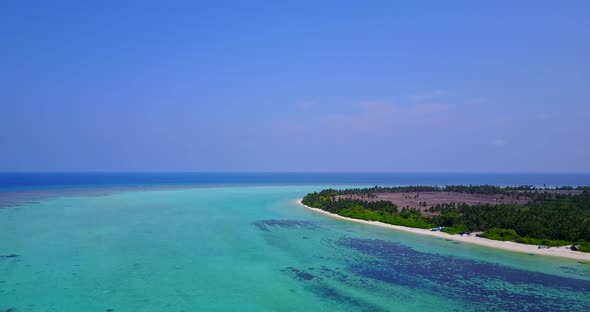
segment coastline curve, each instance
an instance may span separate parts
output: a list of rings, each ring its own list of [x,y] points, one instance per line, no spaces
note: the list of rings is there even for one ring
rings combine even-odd
[[[432,231],[424,229],[414,228],[389,224],[377,221],[371,221],[351,218],[342,216],[316,208],[308,206],[302,203],[302,199],[298,199],[297,203],[302,206],[313,211],[339,220],[365,224],[387,228],[410,233],[440,238],[452,239],[458,242],[477,245],[485,247],[520,253],[566,258],[574,260],[590,261],[590,253],[585,253],[573,251],[566,247],[555,247],[544,249],[540,249],[535,245],[529,245],[507,241],[499,241],[487,239],[482,237],[454,235],[442,232]]]

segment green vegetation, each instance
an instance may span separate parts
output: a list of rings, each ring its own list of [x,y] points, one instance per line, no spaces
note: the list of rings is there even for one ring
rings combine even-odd
[[[519,236],[513,229],[503,229],[493,228],[484,232],[481,236],[485,238],[496,240],[505,241],[512,241],[520,237]]]
[[[524,244],[539,245],[544,245],[549,247],[553,247],[569,245],[571,244],[571,242],[562,240],[557,240],[543,239],[524,237],[520,237],[514,240],[516,242]]]
[[[402,209],[400,212],[396,205],[388,201],[369,201],[354,199],[335,199],[335,195],[341,195],[338,191],[329,189],[324,191],[308,194],[303,199],[303,203],[311,207],[317,208],[346,217],[372,221],[378,221],[390,224],[397,225],[420,228],[430,228],[434,226],[427,217],[422,216],[418,210],[414,209]]]
[[[579,246],[578,249],[579,251],[586,252],[590,252],[590,242],[587,241],[583,239],[581,239],[573,243],[574,246]]]
[[[395,187],[376,187],[364,189],[335,190],[330,189],[308,194],[303,199],[303,204],[348,217],[366,220],[380,221],[385,223],[420,228],[431,228],[437,226],[444,226],[443,231],[453,235],[467,231],[483,231],[482,237],[496,240],[513,241],[526,244],[553,246],[570,245],[573,241],[583,251],[590,252],[590,189],[586,187],[569,188],[562,186],[559,190],[576,190],[578,193],[555,193],[547,192],[548,189],[537,189],[530,186],[510,187],[503,188],[495,186],[485,185],[481,186],[449,186],[443,187],[421,186]],[[440,192],[438,191],[478,194],[500,194],[508,196],[523,196],[529,198],[529,203],[525,205],[503,204],[472,205],[452,203],[440,204],[426,208],[426,202],[420,204],[429,215],[426,215],[414,208],[406,208],[400,209],[392,202],[374,199],[376,193],[401,192]],[[355,195],[354,199],[339,197],[342,195]]]
[[[442,233],[443,232],[454,235],[457,234],[463,233],[468,231],[467,227],[464,225],[459,224],[459,225],[445,227],[442,229]]]
[[[551,247],[570,245],[571,243],[570,241],[558,240],[545,239],[525,237],[521,237],[517,234],[515,230],[511,229],[500,229],[494,228],[486,231],[481,235],[482,237],[495,240],[506,241],[512,241],[524,244],[539,245],[543,245]]]
[[[424,229],[433,227],[433,225],[429,223],[422,217],[418,216],[413,218],[409,217],[403,217],[398,214],[394,213],[390,213],[381,211],[376,211],[360,208],[354,209],[347,209],[340,211],[339,215],[352,218],[373,221],[378,221],[394,225],[398,225],[417,228],[424,228]]]

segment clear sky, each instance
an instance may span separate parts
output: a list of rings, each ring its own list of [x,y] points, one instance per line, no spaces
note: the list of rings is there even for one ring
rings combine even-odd
[[[68,1],[1,1],[0,11],[0,171],[314,171],[495,172],[590,172],[590,1],[337,1]]]

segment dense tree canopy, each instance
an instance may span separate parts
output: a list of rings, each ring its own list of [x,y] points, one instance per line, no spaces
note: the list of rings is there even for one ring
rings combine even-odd
[[[564,194],[547,192],[548,189],[537,189],[530,186],[511,187],[483,186],[448,186],[444,187],[428,186],[384,187],[339,190],[329,189],[308,194],[303,199],[303,204],[341,215],[360,219],[380,221],[392,224],[423,228],[438,226],[445,226],[448,233],[457,233],[463,231],[484,231],[484,236],[489,238],[503,240],[507,237],[518,242],[533,244],[563,245],[579,241],[590,241],[590,191],[587,187],[569,188],[560,188],[560,190],[571,190],[576,189],[583,192],[575,194]],[[400,192],[439,192],[437,191],[486,194],[524,195],[532,200],[527,205],[501,204],[472,205],[452,203],[439,204],[425,208],[425,214],[414,208],[400,210],[393,202],[381,200],[366,200],[337,197],[339,195],[356,195],[369,199],[377,193]]]

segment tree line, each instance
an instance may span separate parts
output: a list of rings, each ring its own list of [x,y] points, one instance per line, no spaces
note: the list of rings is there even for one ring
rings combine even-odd
[[[453,192],[473,194],[497,195],[514,195],[532,197],[545,193],[544,191],[559,190],[567,190],[590,191],[590,186],[579,186],[575,187],[569,186],[563,186],[554,188],[542,187],[536,187],[531,185],[511,186],[502,187],[493,185],[457,185],[435,186],[423,186],[419,185],[387,187],[376,186],[368,188],[331,189],[325,190],[336,195],[356,195],[368,197],[375,197],[371,195],[379,193],[397,193],[402,192],[406,193],[417,192]]]

